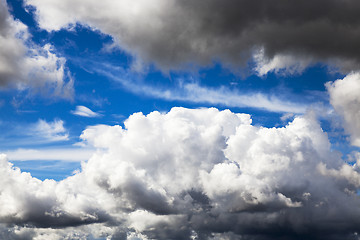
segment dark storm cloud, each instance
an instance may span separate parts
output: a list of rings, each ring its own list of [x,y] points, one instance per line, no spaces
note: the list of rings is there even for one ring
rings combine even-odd
[[[169,1],[157,0],[150,4],[140,0],[136,1],[105,2],[87,1],[84,5],[82,1],[66,1],[59,5],[56,1],[36,1],[28,0],[27,3],[34,5],[37,9],[38,20],[41,26],[49,30],[56,30],[69,24],[79,22],[99,29],[105,33],[112,35],[121,47],[145,61],[153,62],[163,69],[172,69],[182,67],[188,63],[207,64],[214,60],[221,61],[226,64],[235,65],[243,64],[249,60],[256,50],[263,49],[266,57],[271,58],[277,55],[289,55],[302,58],[308,58],[312,61],[320,61],[338,63],[341,67],[358,69],[360,60],[360,19],[359,15],[360,3],[355,0],[325,0],[303,1],[275,0],[271,1],[261,0],[233,0],[221,1],[213,0],[193,1],[189,0],[177,1]],[[340,64],[340,60],[347,61]]]
[[[329,1],[325,0],[307,1],[296,1],[282,0],[268,1],[264,0],[248,1],[226,1],[207,0],[203,1],[177,1],[178,8],[187,13],[191,13],[190,21],[184,25],[193,26],[198,26],[194,32],[194,36],[188,36],[187,41],[191,44],[192,39],[202,39],[208,51],[212,52],[213,57],[219,57],[234,64],[243,57],[247,50],[252,50],[253,47],[263,47],[266,55],[270,58],[277,54],[286,54],[312,57],[316,60],[325,60],[335,58],[355,60],[358,64],[359,56],[360,19],[358,13],[360,9],[359,1]],[[165,55],[169,52],[157,49]],[[181,48],[174,51],[181,53]],[[179,39],[176,34],[173,39]],[[188,18],[184,18],[185,23]]]

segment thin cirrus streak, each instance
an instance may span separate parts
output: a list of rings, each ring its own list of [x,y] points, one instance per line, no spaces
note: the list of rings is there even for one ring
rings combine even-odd
[[[21,148],[7,151],[3,152],[12,161],[28,161],[39,160],[54,161],[58,160],[63,161],[71,161],[78,162],[87,161],[91,157],[95,150],[91,148],[82,147],[63,147],[61,148],[46,148],[41,149]]]
[[[154,87],[145,83],[139,83],[132,79],[137,77],[135,76],[131,76],[131,73],[125,73],[124,69],[118,67],[116,68],[106,65],[105,64],[105,69],[92,69],[95,71],[107,77],[116,82],[120,83],[126,90],[137,94],[170,101],[179,101],[197,103],[204,103],[230,107],[245,107],[262,109],[273,112],[282,112],[305,113],[308,107],[304,104],[290,102],[271,95],[260,93],[242,93],[236,90],[231,90],[224,86],[216,88],[212,88],[201,86],[196,83],[184,83],[178,84],[174,87],[164,88],[166,87]],[[112,72],[115,70],[116,74]]]

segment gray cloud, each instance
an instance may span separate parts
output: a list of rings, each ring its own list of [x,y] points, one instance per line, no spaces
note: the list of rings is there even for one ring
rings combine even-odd
[[[27,27],[19,21],[12,18],[8,11],[6,0],[0,0],[0,43],[1,47],[0,52],[0,88],[5,89],[10,87],[22,90],[31,89],[32,92],[68,99],[72,99],[74,90],[73,87],[73,81],[69,73],[65,67],[65,59],[57,56],[53,52],[52,46],[49,43],[43,46],[39,46],[31,42]]]
[[[244,0],[217,1],[213,0],[197,1],[170,1],[158,0],[149,4],[142,0],[114,2],[108,1],[62,1],[61,4],[54,0],[49,1],[45,0],[36,1],[27,0],[26,3],[35,6],[37,16],[40,26],[48,30],[56,30],[78,22],[100,30],[105,33],[112,35],[117,43],[124,49],[146,62],[152,62],[164,70],[184,67],[189,63],[205,65],[214,60],[219,60],[226,64],[238,66],[252,58],[253,54],[261,49],[264,53],[264,58],[270,60],[280,56],[290,56],[309,64],[319,61],[336,64],[346,70],[359,68],[359,55],[360,19],[358,15],[360,4],[354,0],[339,1],[335,0],[295,1],[277,0],[273,1],[259,0],[254,1]],[[272,68],[286,68],[283,63]]]
[[[140,113],[133,114],[125,122],[125,127],[100,125],[87,128],[80,137],[98,150],[82,167],[82,171],[60,182],[49,180],[41,181],[8,165],[5,155],[1,155],[0,220],[16,233],[30,233],[33,239],[41,235],[58,239],[67,236],[77,236],[120,239],[240,239],[357,239],[360,221],[359,198],[356,191],[360,186],[360,169],[358,163],[351,165],[344,162],[339,154],[331,150],[329,140],[313,116],[297,117],[284,128],[269,128],[253,126],[249,114],[233,114],[230,110],[220,111],[214,108],[193,110],[174,107],[169,113],[153,112],[146,116]]]

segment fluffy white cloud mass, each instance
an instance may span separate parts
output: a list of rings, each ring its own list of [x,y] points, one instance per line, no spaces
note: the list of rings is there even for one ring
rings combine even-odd
[[[47,44],[43,46],[36,45],[29,40],[29,34],[26,26],[18,20],[14,20],[10,14],[5,0],[1,0],[0,5],[0,88],[9,87],[14,87],[18,89],[23,90],[30,88],[33,91],[57,97],[69,99],[73,98],[73,81],[69,73],[65,68],[65,59],[57,56],[53,53],[51,45]]]
[[[348,75],[343,79],[339,79],[332,83],[327,83],[327,87],[330,97],[330,101],[336,111],[343,117],[344,121],[344,127],[346,131],[350,134],[351,141],[353,145],[360,147],[360,83],[360,72],[356,72]]]
[[[193,63],[202,65],[211,63],[213,60],[232,65],[245,64],[258,49],[263,49],[264,58],[256,70],[261,74],[267,71],[282,69],[291,71],[300,70],[308,64],[318,61],[335,62],[342,67],[349,69],[358,68],[360,60],[358,51],[359,47],[359,35],[360,19],[358,13],[360,9],[360,3],[355,0],[340,1],[336,0],[292,1],[275,0],[271,1],[265,0],[232,0],[228,1],[208,0],[197,1],[187,0],[180,1],[172,0],[121,0],[117,1],[105,0],[101,1],[93,0],[84,1],[80,0],[25,0],[26,4],[34,6],[36,10],[37,19],[41,27],[50,31],[57,30],[79,23],[99,30],[114,37],[116,43],[141,61],[154,63],[162,69],[175,69]],[[292,59],[302,59],[300,64]],[[290,63],[285,61],[291,59]]]
[[[360,183],[359,168],[357,164],[351,166],[343,162],[338,154],[331,151],[327,136],[312,116],[298,117],[284,128],[267,128],[252,125],[250,116],[246,114],[236,114],[227,110],[174,108],[168,113],[153,112],[146,116],[141,113],[132,114],[125,122],[125,127],[100,125],[87,128],[81,136],[84,141],[97,148],[97,152],[82,166],[82,171],[60,182],[49,180],[41,181],[11,166],[4,155],[0,155],[0,235],[7,239],[89,239],[102,237],[112,239],[240,239],[357,239],[356,234],[360,229],[360,199],[357,193]]]

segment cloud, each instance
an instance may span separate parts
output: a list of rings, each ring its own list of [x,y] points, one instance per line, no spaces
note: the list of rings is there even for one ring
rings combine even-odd
[[[264,49],[260,49],[260,50],[252,56],[255,62],[255,67],[254,69],[258,76],[264,76],[270,72],[274,72],[278,74],[291,74],[293,75],[302,73],[312,62],[312,59],[308,57],[309,58],[299,57],[295,57],[291,55],[287,55],[277,54],[273,58],[269,58],[264,55]]]
[[[50,160],[71,161],[78,161],[80,162],[88,160],[91,157],[95,150],[91,148],[66,147],[65,147],[61,148],[56,148],[34,149],[27,149],[21,148],[14,150],[7,151],[3,152],[7,155],[7,157],[13,161],[21,161],[42,160],[47,160],[52,161]]]
[[[68,99],[72,99],[74,93],[73,84],[73,80],[70,74],[65,67],[65,59],[57,56],[53,52],[52,46],[49,44],[42,46],[37,45],[32,42],[26,26],[18,20],[14,20],[8,11],[6,1],[0,0],[0,45],[2,46],[0,50],[0,88],[4,89],[9,88],[16,88],[20,90],[25,90],[29,89],[35,93],[40,93],[46,96]]]
[[[261,109],[272,112],[283,112],[304,113],[307,107],[305,105],[284,100],[272,95],[264,93],[242,93],[238,91],[229,89],[225,87],[215,88],[210,88],[202,86],[196,83],[188,83],[176,89],[162,92],[158,90],[154,89],[147,91],[149,95],[164,99],[173,101],[177,100],[196,103],[203,103],[219,105],[230,107],[245,107]]]
[[[235,114],[228,110],[220,111],[214,108],[198,109],[173,108],[169,113],[153,112],[145,116],[141,113],[132,114],[124,123],[124,127],[101,125],[89,127],[81,134],[82,141],[98,149],[87,162],[83,164],[80,172],[60,182],[38,180],[10,165],[3,154],[0,158],[0,193],[0,222],[9,226],[8,234],[29,232],[34,240],[38,236],[56,236],[60,238],[78,232],[78,236],[88,236],[117,239],[135,238],[146,239],[226,239],[356,239],[356,234],[359,230],[360,218],[358,188],[360,184],[360,169],[357,163],[349,165],[342,160],[340,154],[333,152],[326,134],[312,116],[297,117],[285,127],[269,128],[252,125],[250,116],[246,114]]]
[[[272,112],[282,112],[305,113],[307,106],[301,103],[292,102],[282,97],[278,97],[267,93],[257,92],[248,92],[244,93],[237,90],[233,90],[226,86],[212,87],[201,86],[199,83],[192,81],[184,81],[181,79],[176,79],[175,83],[175,87],[168,87],[152,86],[144,82],[137,82],[133,79],[141,79],[141,76],[136,75],[122,68],[110,66],[111,65],[103,65],[102,69],[93,68],[94,71],[107,77],[112,80],[121,84],[126,90],[142,96],[147,96],[155,98],[162,99],[169,101],[179,101],[195,103],[202,103],[221,106],[232,107],[238,107],[257,108]]]
[[[286,113],[284,114],[280,117],[280,120],[283,122],[285,122],[290,119],[292,120],[294,118],[294,114],[292,113]]]
[[[59,2],[55,0],[25,0],[26,4],[35,6],[37,20],[41,27],[49,31],[61,29],[79,23],[101,31],[114,37],[114,41],[129,53],[147,63],[154,63],[163,70],[184,68],[189,64],[206,65],[218,60],[226,65],[240,66],[250,60],[259,50],[263,50],[264,58],[271,63],[273,69],[284,67],[290,69],[291,64],[300,65],[295,61],[277,66],[273,65],[288,55],[295,59],[305,59],[300,63],[301,68],[318,61],[336,64],[346,70],[359,68],[359,35],[360,19],[358,15],[360,8],[359,2],[355,0],[349,0],[345,2],[336,0],[294,1],[287,2],[282,0],[269,1],[265,0],[250,1],[242,0],[232,0],[225,3],[214,0],[196,1],[155,0],[151,4],[144,0],[128,1],[99,1],[93,0],[84,2],[79,0],[73,1],[68,0]],[[264,69],[259,73],[264,73]]]
[[[82,196],[67,195],[66,192],[61,191],[62,186],[57,184],[54,180],[49,180],[41,181],[35,178],[31,177],[29,173],[21,173],[19,169],[13,168],[11,164],[6,161],[5,154],[0,155],[0,171],[2,176],[0,190],[2,194],[0,198],[1,206],[0,221],[5,224],[19,224],[20,227],[23,223],[29,223],[34,226],[41,227],[63,227],[69,225],[78,225],[85,222],[92,223],[100,221],[104,216],[94,216],[91,212],[91,207],[86,210],[79,206],[63,204],[67,200],[73,201],[69,198],[75,199]],[[72,212],[76,207],[79,213]]]
[[[64,121],[60,119],[55,119],[52,121],[47,121],[40,118],[37,122],[29,123],[9,121],[2,123],[9,127],[1,133],[0,139],[3,141],[3,149],[13,149],[16,147],[33,146],[37,145],[37,147],[55,143],[65,142],[70,140],[68,130],[64,126]]]
[[[56,119],[52,122],[48,122],[44,120],[40,119],[38,121],[30,131],[33,134],[46,139],[50,141],[65,141],[69,140],[69,135],[64,127],[64,123],[62,120]]]
[[[343,79],[339,79],[333,82],[327,82],[326,86],[330,96],[330,102],[333,106],[336,111],[343,117],[345,130],[350,134],[351,138],[351,143],[356,146],[360,146],[360,94],[359,96],[360,88],[360,73],[354,72],[349,74],[345,77]]]
[[[99,113],[93,112],[92,110],[84,106],[76,106],[76,109],[73,111],[71,111],[72,114],[84,117],[90,117],[88,118],[97,117],[103,116]]]

